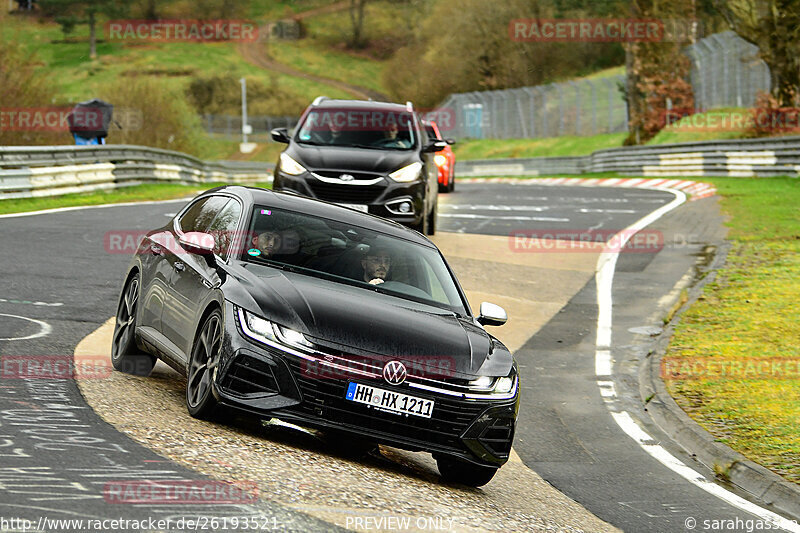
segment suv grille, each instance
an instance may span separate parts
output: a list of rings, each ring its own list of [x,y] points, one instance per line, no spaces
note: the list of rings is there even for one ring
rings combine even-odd
[[[385,186],[378,185],[370,186],[342,185],[325,183],[317,180],[309,180],[308,184],[314,196],[319,199],[332,202],[366,204],[372,204],[384,192]]]

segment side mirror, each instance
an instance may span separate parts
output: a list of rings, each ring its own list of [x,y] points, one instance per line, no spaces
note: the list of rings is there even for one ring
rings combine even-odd
[[[275,141],[280,143],[289,144],[290,140],[288,133],[287,128],[276,128],[271,131],[271,138]]]
[[[445,139],[445,142],[449,145],[454,145],[456,144],[456,140],[451,138],[447,138],[449,139]]]
[[[433,152],[437,152],[443,150],[448,146],[447,142],[439,140],[431,142],[423,148],[423,152],[428,153]]]
[[[215,247],[215,240],[212,234],[200,232],[187,232],[180,237],[179,242],[183,248],[190,252],[195,254],[213,256],[213,252]]]
[[[500,326],[506,323],[508,319],[506,311],[498,305],[487,302],[482,302],[480,306],[480,314],[477,320],[480,324],[487,326]]]

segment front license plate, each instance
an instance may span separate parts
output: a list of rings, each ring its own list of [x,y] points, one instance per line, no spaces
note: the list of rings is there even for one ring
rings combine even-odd
[[[346,400],[369,405],[377,409],[390,412],[411,415],[426,418],[431,417],[435,401],[415,397],[366,385],[350,382],[347,389]]]
[[[359,211],[363,212],[368,213],[368,205],[358,204],[347,204],[339,203],[338,205]]]

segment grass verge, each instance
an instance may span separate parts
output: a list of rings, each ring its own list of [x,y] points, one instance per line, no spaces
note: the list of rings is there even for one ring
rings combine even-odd
[[[106,204],[166,200],[192,197],[219,184],[209,183],[200,185],[162,184],[146,184],[121,188],[110,190],[71,194],[53,197],[45,197],[14,199],[0,199],[0,214],[6,214],[27,212],[67,207],[101,205]],[[271,183],[256,183],[256,187],[271,188]]]
[[[674,379],[666,377],[667,388],[681,407],[719,441],[793,482],[800,482],[800,328],[795,311],[800,294],[800,180],[793,178],[720,178],[703,180],[714,183],[722,197],[722,207],[728,215],[732,247],[726,263],[713,282],[708,284],[699,300],[682,315],[664,360],[679,370]]]
[[[453,146],[457,161],[464,160],[506,158],[514,158],[572,156],[589,155],[594,151],[606,148],[620,147],[627,134],[620,133],[581,137],[567,136],[561,137],[526,139],[496,139],[462,140]]]

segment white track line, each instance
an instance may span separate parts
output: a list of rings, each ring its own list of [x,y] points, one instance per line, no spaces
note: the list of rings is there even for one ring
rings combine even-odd
[[[598,259],[596,275],[598,312],[595,361],[595,370],[601,395],[614,420],[624,432],[639,444],[646,452],[668,468],[699,488],[731,505],[757,516],[764,521],[788,531],[800,533],[800,524],[784,518],[777,514],[752,503],[708,480],[702,475],[672,455],[639,426],[627,411],[618,409],[616,389],[611,378],[613,371],[613,362],[611,356],[612,320],[612,292],[613,278],[619,252],[603,252]],[[674,200],[649,214],[610,239],[620,244],[616,249],[621,250],[633,235],[686,201],[686,195],[681,191],[670,189],[661,189],[676,195]]]
[[[53,328],[47,323],[43,321],[27,317],[9,314],[0,313],[0,316],[15,318],[30,322],[39,325],[40,329],[38,333],[22,337],[0,338],[0,341],[12,341],[29,340],[49,335]]]

